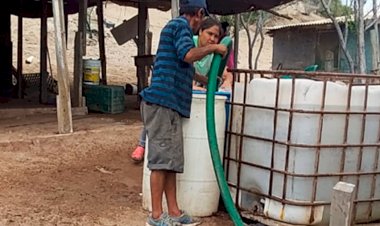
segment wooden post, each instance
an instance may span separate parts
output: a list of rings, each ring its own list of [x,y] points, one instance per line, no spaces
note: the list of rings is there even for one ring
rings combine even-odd
[[[82,43],[83,39],[82,36],[83,36],[82,32],[79,31],[75,33],[74,56],[74,91],[73,106],[76,107],[82,107],[83,105],[82,89],[83,73],[83,50]]]
[[[74,90],[73,107],[83,107],[82,87],[83,81],[83,57],[86,51],[86,25],[87,5],[87,0],[79,1],[78,24],[78,30],[75,34],[74,59]]]
[[[239,39],[240,21],[239,16],[240,15],[236,14],[234,20],[235,18],[234,31],[234,64],[235,68],[238,68],[238,60],[239,54],[238,56],[239,44]]]
[[[67,44],[68,38],[68,14],[65,14],[64,12],[64,26],[65,30],[64,28],[65,36],[65,41]]]
[[[18,88],[17,86],[18,94],[18,98],[23,98],[23,90],[22,86],[23,82],[22,74],[23,68],[23,18],[20,14],[18,17],[18,36],[17,55],[17,82]]]
[[[357,45],[358,65],[358,73],[362,74],[366,74],[366,66],[365,55],[365,51],[364,24],[364,17],[363,13],[364,7],[364,0],[358,0],[357,3],[358,8],[357,11],[357,25],[358,23],[357,30],[357,41],[358,45]]]
[[[104,34],[104,21],[103,6],[103,2],[102,0],[98,0],[97,3],[97,11],[96,9],[98,20],[98,34],[99,50],[100,54],[101,66],[102,84],[107,85],[106,65],[105,47]]]
[[[58,130],[61,134],[73,132],[72,119],[71,105],[70,98],[70,90],[69,83],[67,62],[66,53],[66,46],[64,26],[64,22],[63,1],[57,0],[53,0],[52,3],[54,21],[55,33],[56,56],[57,60],[57,69],[58,89],[59,93],[57,103]]]
[[[148,10],[147,6],[143,3],[139,3],[138,6],[138,56],[142,56],[146,54],[146,40],[148,29],[147,29],[149,25],[148,18]],[[139,93],[147,84],[146,66],[139,65],[137,68],[138,90]]]
[[[378,51],[379,46],[380,45],[376,44],[376,40],[378,40],[377,36],[376,38],[376,33],[375,29],[369,31],[370,36],[370,40],[372,55],[372,63],[371,61],[372,70],[371,70],[374,74],[378,74],[379,69],[378,66],[378,59],[379,49]],[[376,24],[375,25],[376,27]]]
[[[352,213],[353,215],[353,208],[354,204],[353,203],[355,195],[355,185],[344,182],[338,182],[333,189],[331,206],[330,213],[330,226],[351,226],[353,218]]]
[[[82,33],[82,41],[81,45],[83,49],[83,55],[86,55],[86,22],[87,14],[88,0],[83,0],[79,1],[79,5],[78,24],[78,31]]]
[[[148,11],[147,13],[146,22],[145,39],[145,55],[151,55],[153,33],[149,31],[150,24]],[[150,75],[151,67],[153,65],[149,64],[151,65],[146,64],[144,70],[145,70],[145,74],[143,84],[144,84],[144,88],[148,86],[148,79]]]
[[[42,14],[40,22],[41,26],[40,31],[40,70],[41,74],[40,81],[40,102],[43,103],[47,103],[48,101],[48,97],[47,80],[48,76],[47,67],[47,53],[48,49],[47,28],[47,16],[48,2],[47,0],[43,0],[41,1],[42,7]]]
[[[380,66],[379,47],[379,36],[378,21],[377,4],[377,0],[373,0],[373,20],[376,21],[374,25],[374,29],[373,33],[371,30],[371,39],[373,54],[372,53],[373,63],[372,70],[373,70],[375,74],[379,75],[380,74],[380,70],[379,66]]]
[[[172,18],[175,18],[179,16],[179,0],[171,0],[171,14]]]

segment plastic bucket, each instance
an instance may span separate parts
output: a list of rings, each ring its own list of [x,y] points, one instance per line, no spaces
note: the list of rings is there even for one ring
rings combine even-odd
[[[179,207],[188,213],[193,216],[202,217],[209,216],[218,211],[220,193],[214,171],[207,137],[206,118],[205,108],[206,98],[206,94],[193,94],[190,118],[183,118],[184,154],[185,161],[183,174],[177,174],[177,199]],[[225,105],[226,97],[217,95],[215,98],[215,113],[216,129],[218,145],[221,159],[223,155],[223,148],[225,136],[225,123],[226,119],[225,110]],[[143,173],[143,193],[142,191],[143,201],[143,209],[151,211],[150,175],[150,171],[147,167],[147,155],[149,151],[149,139],[147,139]],[[166,200],[164,197],[163,202],[163,208],[167,211]]]
[[[83,71],[84,77],[83,82],[84,84],[93,85],[99,85],[100,77],[101,60],[89,59],[84,59],[83,62]]]

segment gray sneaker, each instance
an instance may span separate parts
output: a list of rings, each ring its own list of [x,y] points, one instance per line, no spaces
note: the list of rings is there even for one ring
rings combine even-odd
[[[178,223],[183,226],[195,226],[201,224],[201,220],[198,218],[192,217],[185,212],[186,211],[180,211],[183,213],[180,216],[176,217],[169,217],[171,218],[173,222]]]
[[[146,223],[146,226],[180,226],[181,224],[177,222],[173,222],[173,220],[169,217],[167,213],[163,213],[158,219],[153,219],[151,215],[150,214]]]

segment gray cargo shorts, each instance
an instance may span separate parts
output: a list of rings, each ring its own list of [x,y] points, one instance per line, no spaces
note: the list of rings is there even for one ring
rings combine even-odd
[[[181,117],[178,112],[168,108],[154,104],[152,104],[142,101],[141,104],[141,112],[148,139],[148,154],[147,158],[148,162],[147,165],[150,170],[164,170],[173,171],[179,173],[183,173],[184,163],[183,138],[182,129],[182,122]]]

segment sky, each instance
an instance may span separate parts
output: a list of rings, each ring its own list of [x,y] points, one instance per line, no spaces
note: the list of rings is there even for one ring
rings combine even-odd
[[[367,12],[371,10],[372,8],[373,3],[372,0],[367,0],[364,7],[364,12]],[[379,1],[377,1],[377,4],[379,4]]]
[[[372,0],[366,0],[365,6],[364,7],[364,11],[365,13],[371,10],[372,8]],[[344,4],[346,4],[347,1],[349,5],[351,1],[349,0],[342,0],[340,1]],[[378,3],[379,5],[380,1],[377,1],[377,5]]]

